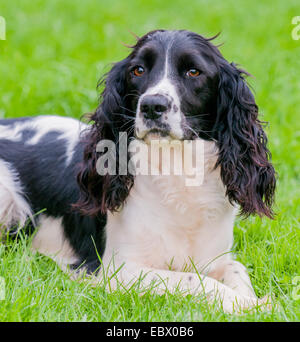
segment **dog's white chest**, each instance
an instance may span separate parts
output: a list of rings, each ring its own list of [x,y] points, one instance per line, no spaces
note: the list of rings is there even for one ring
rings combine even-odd
[[[117,263],[129,262],[159,269],[190,270],[194,263],[197,268],[202,268],[214,258],[230,249],[232,242],[232,228],[234,217],[234,210],[225,198],[223,189],[218,176],[218,172],[214,171],[210,176],[206,176],[203,184],[199,187],[186,187],[182,178],[175,176],[160,176],[156,177],[140,176],[135,180],[135,184],[124,208],[120,213],[109,214],[107,228],[107,245],[103,263],[110,263],[113,254]]]

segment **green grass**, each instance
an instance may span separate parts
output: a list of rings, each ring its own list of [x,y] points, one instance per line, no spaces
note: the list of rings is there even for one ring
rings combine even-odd
[[[134,290],[128,293],[106,293],[102,287],[93,288],[88,284],[71,281],[48,257],[30,253],[30,241],[25,239],[0,246],[0,275],[6,279],[6,299],[0,302],[0,321],[300,321],[300,300],[293,299],[292,279],[300,274],[300,218],[299,173],[300,145],[299,141],[300,123],[300,41],[291,40],[292,18],[300,14],[299,0],[263,2],[259,1],[195,1],[189,2],[182,0],[117,1],[69,0],[34,1],[18,0],[14,1],[0,0],[0,16],[5,17],[7,25],[6,41],[0,41],[0,117],[13,117],[42,114],[57,114],[79,118],[83,113],[92,111],[97,105],[96,83],[101,74],[110,69],[110,64],[125,57],[129,50],[121,43],[134,43],[130,30],[139,36],[155,28],[187,29],[209,36],[222,32],[216,43],[225,43],[220,49],[227,59],[238,63],[256,77],[249,80],[256,93],[256,97],[263,119],[270,122],[267,132],[275,166],[278,173],[278,183],[275,220],[254,218],[236,221],[234,249],[238,259],[247,266],[256,292],[262,296],[269,293],[274,294],[280,311],[248,313],[240,316],[225,314],[221,310],[209,309],[192,297],[147,295],[142,297]]]

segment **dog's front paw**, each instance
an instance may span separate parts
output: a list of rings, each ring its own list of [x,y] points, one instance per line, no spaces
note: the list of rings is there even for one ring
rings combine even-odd
[[[273,307],[272,301],[270,296],[266,296],[260,299],[255,297],[248,297],[237,295],[233,296],[230,296],[226,297],[225,296],[222,302],[222,306],[224,311],[229,313],[233,313],[242,314],[242,313],[247,311],[247,312],[255,310],[264,311],[270,311]]]

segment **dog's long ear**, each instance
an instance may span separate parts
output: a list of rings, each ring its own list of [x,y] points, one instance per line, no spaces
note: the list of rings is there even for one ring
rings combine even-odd
[[[107,210],[114,211],[121,207],[126,199],[133,184],[133,178],[130,174],[126,175],[119,175],[118,169],[119,161],[118,147],[119,137],[119,132],[122,127],[126,130],[126,107],[124,100],[126,93],[126,73],[127,61],[126,59],[118,63],[116,63],[100,84],[104,84],[104,89],[101,95],[101,102],[95,112],[91,117],[92,125],[83,139],[85,144],[84,157],[80,172],[78,173],[77,180],[81,190],[81,196],[75,207],[85,214],[90,215],[105,214]],[[115,162],[116,170],[115,174],[100,175],[97,171],[97,162],[101,154],[96,151],[99,142],[108,140],[114,143],[116,150],[116,154],[109,156],[115,159],[110,162]]]
[[[272,207],[276,182],[274,169],[270,161],[270,153],[267,147],[267,138],[261,123],[258,118],[258,109],[253,96],[244,78],[248,73],[236,67],[233,63],[231,64],[223,62],[220,67],[220,74],[217,107],[217,127],[216,131],[219,148],[219,156],[217,164],[221,169],[221,178],[226,188],[227,195],[231,203],[236,203],[240,205],[242,215],[247,217],[252,214],[265,215],[271,218],[273,217]]]

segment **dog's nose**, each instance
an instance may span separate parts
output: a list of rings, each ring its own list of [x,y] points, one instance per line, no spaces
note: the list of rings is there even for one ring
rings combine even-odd
[[[167,111],[169,103],[168,99],[164,96],[160,95],[146,95],[142,100],[140,106],[141,113],[142,113],[145,119],[152,119],[152,120],[160,118],[164,112],[165,113]]]

